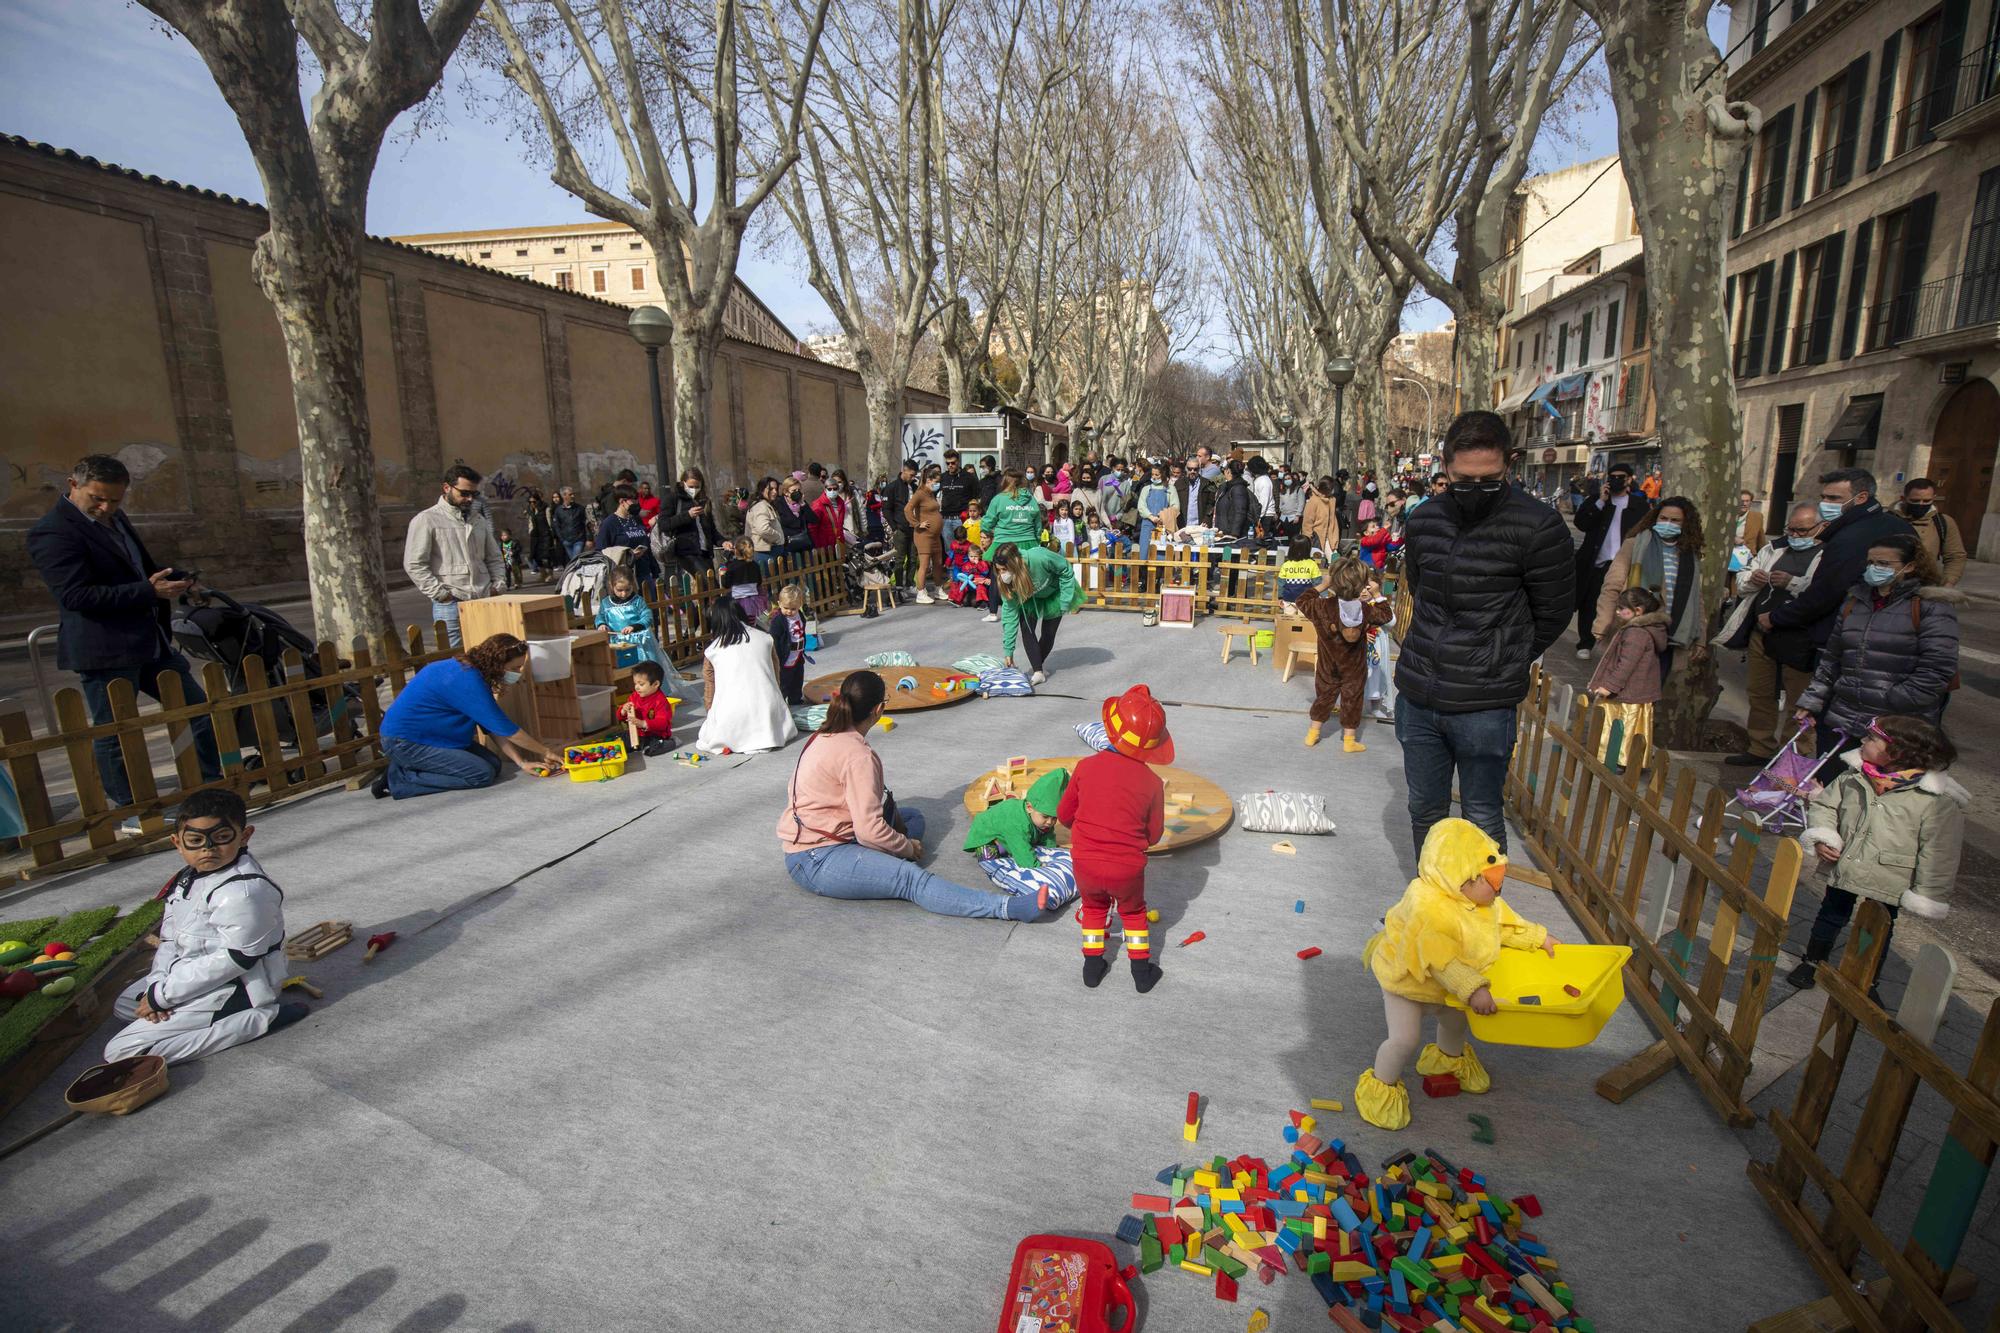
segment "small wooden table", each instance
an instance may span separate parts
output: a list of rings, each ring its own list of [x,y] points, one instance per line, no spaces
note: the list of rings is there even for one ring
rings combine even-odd
[[[1316,664],[1318,647],[1317,632],[1312,623],[1301,617],[1281,616],[1274,621],[1272,655],[1275,666],[1281,670],[1283,682],[1289,682],[1299,658],[1311,658]]]
[[[1162,839],[1147,850],[1152,856],[1186,848],[1219,836],[1233,821],[1233,801],[1216,783],[1185,770],[1165,766],[1156,770],[1165,787],[1167,812]],[[1057,767],[1072,771],[1086,755],[1049,758],[1033,758],[1014,775],[1015,795],[1025,797],[1032,783]],[[968,812],[975,815],[987,809],[986,794],[990,781],[1005,774],[1004,764],[979,775],[966,789],[962,800]],[[1067,830],[1058,829],[1066,846]]]
[[[1226,664],[1232,659],[1234,642],[1239,637],[1245,640],[1252,666],[1257,665],[1257,647],[1255,641],[1255,636],[1261,628],[1251,623],[1246,622],[1239,624],[1224,624],[1219,631],[1222,637],[1221,661]]]
[[[862,667],[882,677],[887,687],[884,705],[885,713],[897,714],[953,705],[978,696],[977,692],[956,688],[947,693],[939,693],[932,687],[948,679],[965,677],[967,673],[927,666],[905,666],[901,667]],[[803,687],[803,696],[813,703],[827,703],[850,673],[842,671],[823,675],[806,682]],[[900,690],[897,683],[904,677],[915,677],[915,691]]]

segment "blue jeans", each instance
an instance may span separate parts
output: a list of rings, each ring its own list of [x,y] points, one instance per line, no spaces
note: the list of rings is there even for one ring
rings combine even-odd
[[[449,644],[453,647],[462,647],[462,638],[460,626],[459,604],[455,602],[440,602],[432,601],[431,606],[434,621],[441,621],[445,623]],[[427,633],[425,639],[430,637]]]
[[[381,744],[388,762],[386,780],[391,797],[402,799],[440,792],[481,788],[492,785],[498,778],[502,762],[499,756],[485,746],[475,745],[463,748],[436,747],[394,736],[385,736]]]
[[[168,650],[162,657],[144,667],[114,668],[80,671],[78,675],[90,717],[95,725],[112,722],[107,683],[118,678],[131,683],[135,691],[159,701],[158,678],[169,672],[179,677],[186,705],[202,704],[208,699],[179,651]],[[105,737],[93,741],[92,748],[97,768],[110,805],[117,807],[131,804],[133,797],[117,738]],[[222,770],[211,721],[202,718],[189,723],[203,780],[210,783],[221,779]]]
[[[568,562],[579,558],[584,551],[585,541],[582,537],[573,541],[565,540],[563,544]]]
[[[821,897],[855,900],[895,898],[913,902],[928,911],[951,916],[1028,920],[1039,914],[1034,896],[1001,894],[954,884],[912,862],[858,844],[837,844],[786,854],[786,870],[795,883]],[[898,811],[909,837],[921,839],[925,824],[920,813],[912,808]]]
[[[1442,714],[1416,704],[1408,695],[1400,695],[1396,703],[1395,732],[1402,749],[1413,840],[1419,855],[1431,827],[1448,816],[1455,769],[1463,817],[1491,836],[1504,854],[1507,844],[1503,805],[1504,779],[1516,736],[1516,709],[1511,708]]]

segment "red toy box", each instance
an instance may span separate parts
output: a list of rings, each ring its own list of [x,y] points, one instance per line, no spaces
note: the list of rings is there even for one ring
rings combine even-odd
[[[1029,1236],[1018,1245],[1008,1282],[998,1333],[1114,1333],[1134,1333],[1136,1309],[1129,1291],[1121,1277],[1115,1257],[1108,1245],[1092,1240],[1045,1234]],[[1114,1325],[1112,1311],[1124,1312]]]

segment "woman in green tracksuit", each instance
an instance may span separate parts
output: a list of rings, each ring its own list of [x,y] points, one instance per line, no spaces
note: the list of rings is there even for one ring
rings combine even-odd
[[[1003,651],[1008,666],[1012,666],[1017,638],[1023,643],[1032,670],[1031,681],[1041,685],[1049,675],[1047,663],[1062,617],[1083,602],[1083,595],[1067,558],[1038,545],[1005,542],[995,547],[990,556],[992,578],[1001,595],[1000,612]]]
[[[1022,548],[1038,547],[1045,520],[1044,507],[1027,486],[1019,469],[1011,467],[1003,470],[999,488],[981,516],[982,557],[990,562],[994,551],[1000,546],[1010,543]],[[1003,601],[997,576],[989,579],[987,623],[999,620]]]

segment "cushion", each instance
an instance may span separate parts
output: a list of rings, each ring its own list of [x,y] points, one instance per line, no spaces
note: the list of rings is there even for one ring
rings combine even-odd
[[[1239,797],[1236,803],[1237,821],[1247,831],[1301,834],[1327,834],[1335,832],[1335,822],[1327,815],[1325,797],[1312,794],[1266,791]]]
[[[1019,867],[1010,855],[981,859],[979,864],[996,886],[1012,894],[1036,896],[1045,885],[1048,889],[1047,905],[1052,909],[1065,905],[1079,895],[1070,850],[1058,848],[1037,848],[1037,868],[1025,870]]]
[[[1026,675],[1017,668],[1001,666],[979,675],[977,688],[984,697],[995,697],[1027,696],[1034,694],[1034,688]]]
[[[953,663],[951,669],[978,677],[986,672],[1005,665],[1004,660],[998,657],[987,654],[975,654]]]
[[[1107,730],[1101,721],[1091,721],[1076,724],[1075,730],[1081,740],[1094,751],[1107,751],[1112,749]]]
[[[865,665],[872,668],[917,666],[916,658],[906,651],[889,651],[871,655],[865,659]]]
[[[795,725],[802,735],[816,732],[824,722],[828,709],[826,704],[795,704],[788,707]]]

